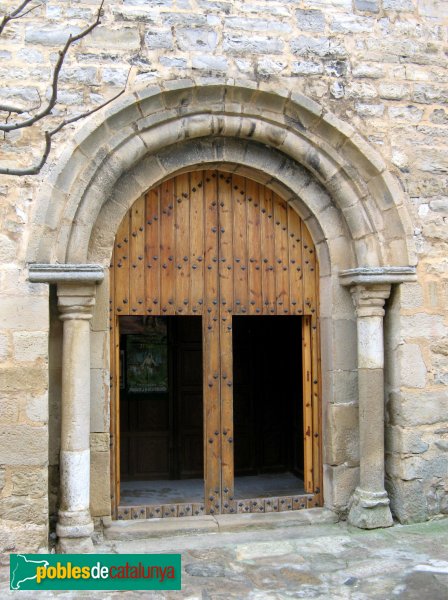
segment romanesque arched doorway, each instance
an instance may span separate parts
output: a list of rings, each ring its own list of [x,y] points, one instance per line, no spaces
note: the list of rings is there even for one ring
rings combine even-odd
[[[131,518],[239,512],[256,512],[297,509],[321,504],[321,464],[318,337],[318,267],[315,249],[308,230],[292,207],[267,187],[249,179],[225,172],[212,170],[183,173],[146,192],[125,215],[116,236],[110,272],[111,277],[113,437],[115,441],[114,486],[117,518]],[[180,483],[171,495],[159,492],[185,480],[202,480],[200,497],[193,495],[191,481],[187,492]],[[127,492],[120,503],[120,486]]]

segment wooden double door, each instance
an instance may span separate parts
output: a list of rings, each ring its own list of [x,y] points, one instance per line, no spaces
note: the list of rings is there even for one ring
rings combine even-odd
[[[202,338],[203,459],[205,510],[208,514],[234,512],[235,441],[234,404],[235,381],[233,332],[236,319],[264,317],[284,318],[300,317],[301,351],[295,367],[301,374],[301,389],[295,402],[302,420],[296,422],[296,436],[300,436],[303,453],[303,472],[305,489],[319,504],[321,496],[321,470],[318,333],[318,266],[314,244],[306,227],[292,206],[267,187],[238,175],[217,171],[196,171],[179,175],[150,190],[135,203],[124,218],[117,232],[110,272],[112,331],[112,364],[113,382],[112,437],[115,450],[113,478],[116,506],[119,501],[120,467],[119,448],[120,428],[119,319],[125,316],[201,316]],[[258,343],[264,343],[262,334]]]

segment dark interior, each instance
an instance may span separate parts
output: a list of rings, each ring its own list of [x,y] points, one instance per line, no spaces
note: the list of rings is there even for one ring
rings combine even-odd
[[[301,318],[293,316],[235,316],[233,321],[234,401],[235,476],[259,475],[270,473],[291,473],[298,477],[303,477],[303,439],[302,392]]]
[[[201,501],[204,476],[203,457],[203,422],[202,331],[201,317],[183,316],[157,317],[120,317],[120,385],[121,475],[123,496],[132,503],[145,496],[149,501]],[[303,448],[301,318],[290,316],[237,316],[233,318],[235,498],[287,495],[300,492],[303,475]]]
[[[121,480],[169,480],[195,478],[203,479],[203,446],[202,339],[201,317],[189,316],[170,317],[120,317],[121,381],[120,392]]]

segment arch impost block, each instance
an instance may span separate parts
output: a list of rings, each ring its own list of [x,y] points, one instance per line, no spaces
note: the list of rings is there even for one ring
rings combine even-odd
[[[396,284],[416,281],[416,271],[415,267],[395,267],[387,266],[385,267],[362,267],[341,271],[339,275],[340,283],[344,286],[365,285],[370,286],[375,285],[392,284]]]
[[[29,273],[28,278],[30,282],[37,283],[42,283],[59,284],[63,283],[76,284],[93,284],[101,282],[104,278],[104,269],[101,265],[95,264],[29,264],[28,269]]]

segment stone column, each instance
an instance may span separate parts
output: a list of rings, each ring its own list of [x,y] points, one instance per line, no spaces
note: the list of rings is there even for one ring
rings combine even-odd
[[[384,349],[383,328],[384,304],[390,293],[390,285],[389,284],[356,285],[351,288],[352,297],[355,305],[357,317],[358,379],[360,451],[360,483],[353,496],[348,518],[350,523],[358,527],[366,529],[391,526],[393,522],[387,494],[384,485],[385,466],[384,451]]]
[[[94,528],[89,509],[90,499],[90,322],[95,301],[95,284],[59,283],[57,288],[60,317],[63,323],[62,378],[61,419],[60,486],[60,504],[56,531],[58,536],[58,551],[65,553],[84,553],[93,551],[91,536]]]

